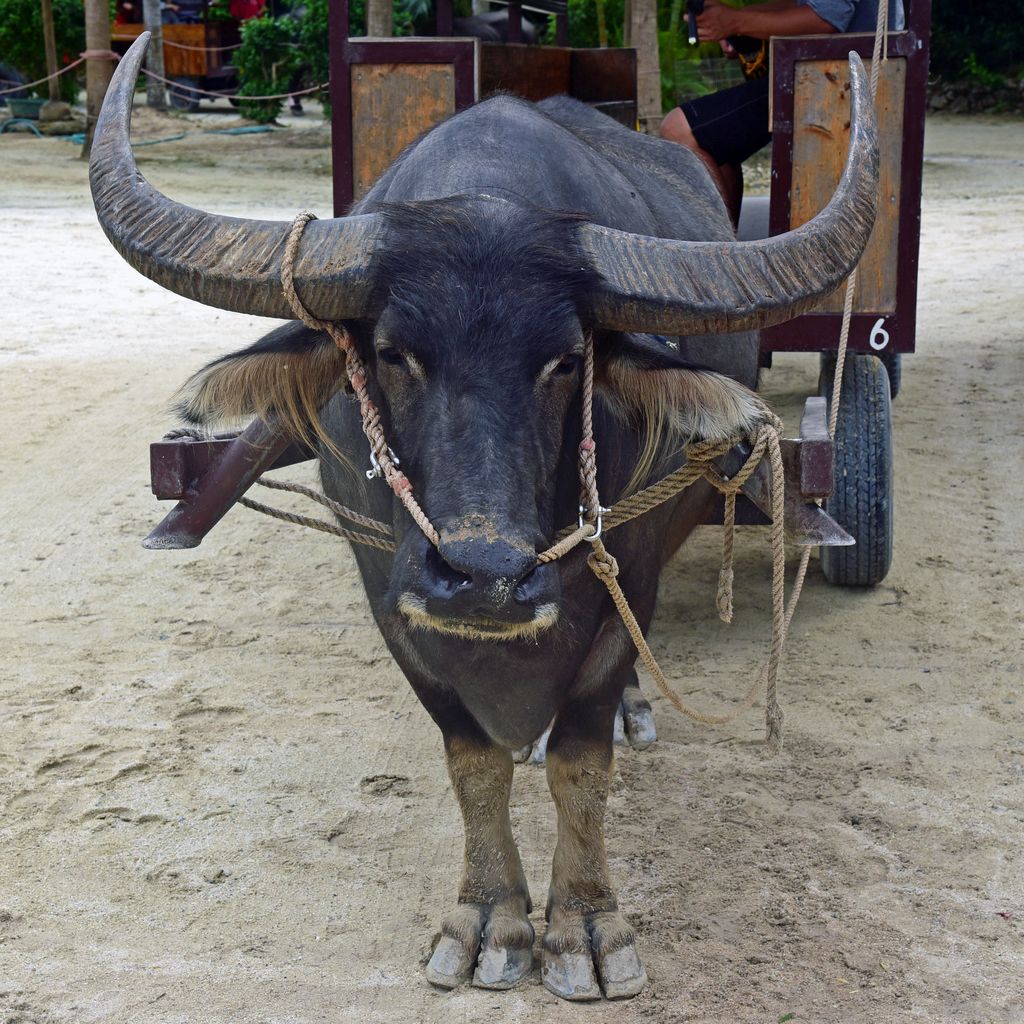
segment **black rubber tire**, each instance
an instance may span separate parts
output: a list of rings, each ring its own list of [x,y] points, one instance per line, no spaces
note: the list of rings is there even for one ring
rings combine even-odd
[[[902,368],[902,357],[900,353],[892,352],[880,352],[878,357],[887,370],[890,384],[890,399],[895,400],[901,390]],[[820,356],[820,374],[834,374],[834,369],[836,362],[836,352],[822,352]]]
[[[847,356],[835,442],[834,492],[825,505],[826,511],[857,540],[856,546],[847,547],[822,547],[821,552],[822,569],[829,582],[840,586],[873,586],[885,579],[891,565],[893,550],[893,448],[890,385],[887,369],[877,356],[851,353]],[[825,363],[819,381],[819,392],[830,406],[835,366]]]
[[[185,76],[178,76],[171,79],[172,84],[167,87],[167,94],[168,102],[172,109],[182,112],[191,113],[197,112],[199,108],[200,95],[194,91],[197,84],[196,79]]]
[[[881,352],[878,357],[885,367],[889,376],[890,388],[890,396],[893,400],[898,396],[901,387],[902,367],[902,358],[900,353],[894,352]]]

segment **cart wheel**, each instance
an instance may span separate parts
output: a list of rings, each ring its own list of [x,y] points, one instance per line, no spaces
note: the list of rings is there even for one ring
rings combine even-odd
[[[879,358],[885,367],[889,377],[891,398],[895,399],[899,393],[901,388],[902,366],[901,354],[896,352],[884,352],[879,354]]]
[[[826,511],[856,539],[856,545],[851,547],[824,547],[821,552],[822,570],[830,583],[846,586],[871,586],[883,580],[891,566],[893,541],[893,461],[890,381],[885,366],[876,356],[851,353],[846,360],[840,411],[835,440],[834,493],[826,502]],[[835,367],[823,363],[818,391],[830,405]]]
[[[195,78],[184,76],[179,76],[171,79],[172,84],[168,88],[168,99],[172,108],[182,112],[193,113],[199,110],[200,95],[195,91],[197,82]]]
[[[890,389],[890,397],[893,401],[900,393],[902,374],[902,363],[901,354],[896,352],[884,352],[876,354],[885,367],[889,377]],[[834,370],[836,363],[836,352],[822,352],[820,356],[820,371],[822,375],[828,374],[834,376]]]

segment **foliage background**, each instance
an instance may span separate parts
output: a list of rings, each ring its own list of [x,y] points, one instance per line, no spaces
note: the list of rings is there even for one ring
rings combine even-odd
[[[28,81],[34,81],[47,75],[42,29],[41,7],[39,0],[0,0],[0,61],[21,72]],[[64,66],[74,61],[85,47],[84,10],[82,0],[53,0],[58,66]],[[79,86],[77,73],[69,73],[60,78],[62,98],[70,102],[75,99]],[[31,90],[33,94],[44,97],[49,94],[46,83]]]
[[[963,80],[991,87],[1009,80],[1019,83],[1024,69],[1024,15],[1021,4],[1002,0],[933,0],[932,76],[949,81]],[[283,92],[300,73],[304,84],[324,83],[328,77],[327,24],[328,0],[295,0],[293,12],[253,19],[243,24],[243,45],[237,55],[244,92],[255,95]],[[715,44],[691,47],[686,39],[684,16],[672,27],[673,0],[657,0],[664,104],[675,105],[677,91],[700,92],[720,85],[708,69],[721,64]],[[30,81],[46,75],[39,1],[35,0],[0,0],[0,61],[20,70]],[[58,54],[61,64],[70,63],[84,48],[84,16],[82,0],[53,0]],[[571,46],[598,46],[597,0],[569,0]],[[407,35],[430,24],[431,0],[393,0],[395,35]],[[610,46],[622,45],[624,0],[603,0]],[[282,103],[245,103],[245,113],[259,120],[273,120]],[[349,0],[352,35],[365,33],[365,0]],[[76,96],[78,75],[65,75],[61,81],[62,94],[69,100]],[[458,0],[458,13],[469,13],[469,0]],[[745,6],[754,0],[732,0],[735,5]],[[32,91],[46,96],[46,85]]]

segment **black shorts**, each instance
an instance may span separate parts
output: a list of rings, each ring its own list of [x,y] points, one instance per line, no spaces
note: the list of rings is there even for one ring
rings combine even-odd
[[[681,108],[700,147],[712,156],[718,164],[740,164],[766,145],[772,136],[769,130],[769,78],[766,76],[680,104]]]

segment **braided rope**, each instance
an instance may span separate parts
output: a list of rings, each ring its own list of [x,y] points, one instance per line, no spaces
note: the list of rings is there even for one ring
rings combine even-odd
[[[582,437],[579,447],[579,469],[581,485],[581,503],[586,521],[597,531],[597,519],[602,512],[597,487],[596,446],[593,435],[593,389],[594,349],[592,336],[588,334],[585,344],[582,391]]]
[[[350,530],[332,523],[274,508],[243,496],[238,499],[239,504],[258,512],[286,522],[304,526],[323,532],[342,537],[354,543],[358,543],[392,553],[397,549],[394,541]]]
[[[294,262],[305,226],[316,216],[307,212],[298,215],[294,220],[288,236],[282,263],[281,280],[285,295],[297,316],[309,327],[327,333],[346,357],[346,375],[359,401],[364,434],[383,477],[419,527],[435,547],[439,546],[439,536],[413,495],[412,486],[405,474],[397,468],[385,439],[379,411],[367,392],[367,373],[349,334],[341,325],[315,318],[305,308],[296,291],[294,281]]]
[[[310,487],[296,483],[260,478],[256,482],[265,488],[297,493],[307,497],[332,511],[339,516],[388,537],[392,536],[392,529],[387,524],[363,515],[335,501]]]

